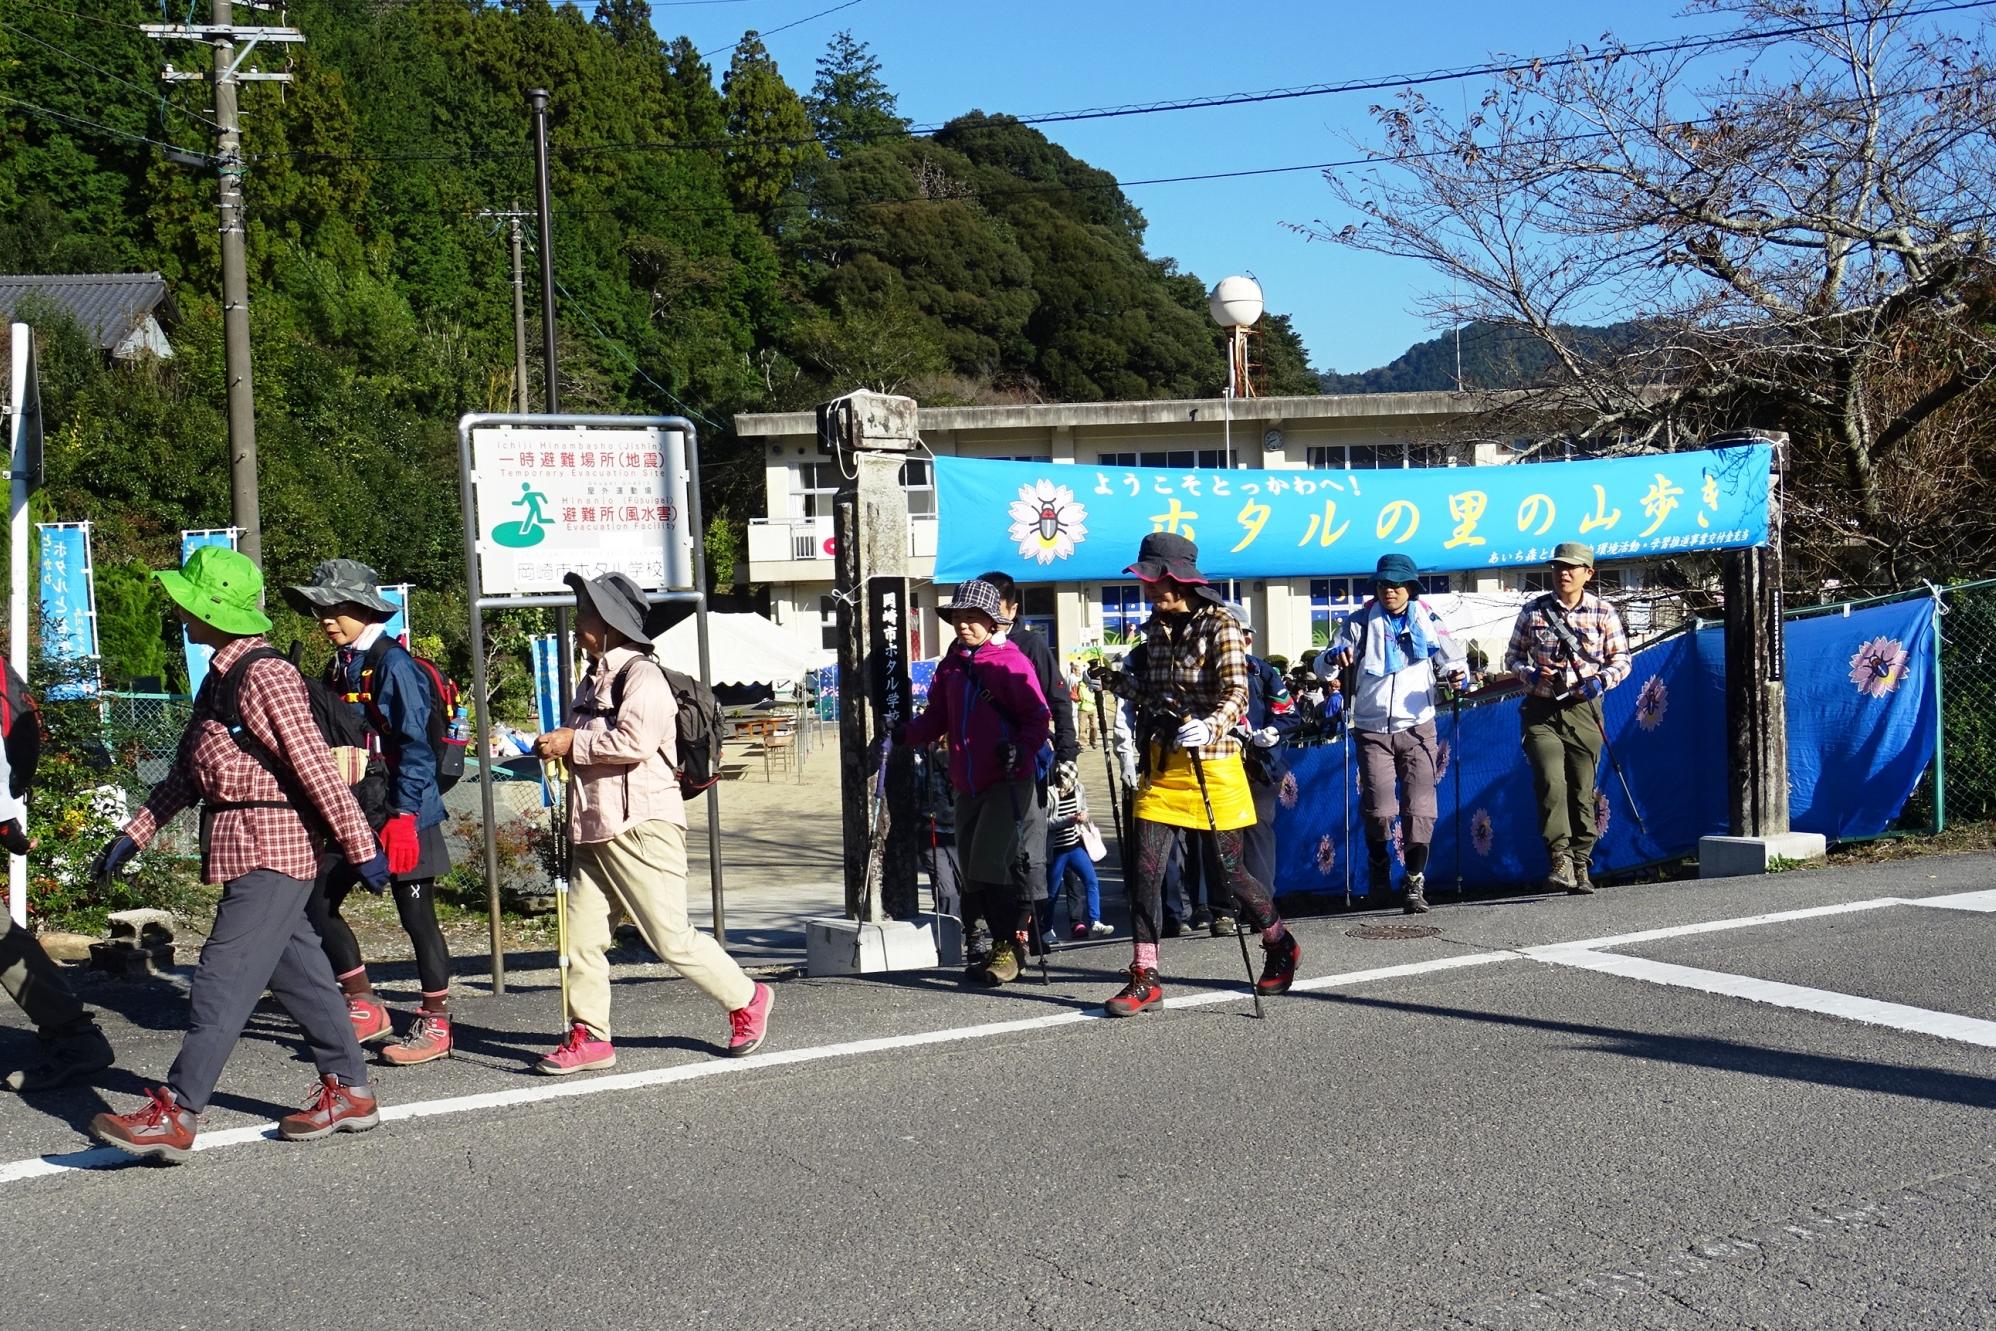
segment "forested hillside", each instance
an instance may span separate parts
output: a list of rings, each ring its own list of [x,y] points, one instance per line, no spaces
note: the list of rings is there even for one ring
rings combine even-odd
[[[1543,384],[1554,367],[1553,352],[1543,340],[1517,330],[1473,321],[1461,327],[1459,338],[1452,332],[1416,344],[1384,366],[1358,373],[1323,372],[1318,376],[1322,393],[1337,394],[1525,388]],[[1639,324],[1627,323],[1598,327],[1562,330],[1591,354],[1608,354],[1633,342],[1642,329]]]
[[[274,580],[301,577],[315,559],[341,552],[431,589],[460,579],[454,420],[466,410],[504,409],[512,399],[513,322],[506,209],[533,201],[527,89],[550,88],[562,407],[567,410],[681,410],[702,424],[715,547],[725,565],[726,528],[759,510],[760,458],[740,454],[728,429],[736,411],[801,409],[856,386],[905,391],[931,403],[1214,395],[1225,358],[1203,299],[1208,281],[1145,251],[1143,217],[1109,177],[1005,116],[971,110],[933,133],[911,134],[887,79],[862,42],[840,33],[813,71],[780,71],[754,34],[712,59],[656,35],[644,0],[602,0],[591,17],[572,5],[434,0],[303,0],[285,14],[309,39],[289,52],[295,83],[244,89],[245,181],[266,560]],[[145,0],[19,0],[0,11],[0,272],[162,271],[181,310],[171,362],[115,371],[45,317],[50,516],[92,519],[105,597],[145,608],[139,573],[171,559],[180,528],[225,525],[228,515],[213,167],[173,160],[214,146],[205,83],[160,83],[162,63],[202,68],[205,51],[151,40],[136,25],[161,19]],[[1316,391],[1304,350],[1282,316],[1271,317],[1256,344],[1264,393]],[[157,661],[110,659],[106,674],[151,673]],[[529,253],[529,342],[541,344]],[[283,51],[262,47],[261,66],[280,69]]]

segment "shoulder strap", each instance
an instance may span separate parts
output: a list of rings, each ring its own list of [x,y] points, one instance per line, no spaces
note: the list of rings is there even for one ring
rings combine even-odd
[[[1575,663],[1599,664],[1597,658],[1583,648],[1566,620],[1564,609],[1550,592],[1539,597],[1538,608]]]
[[[610,688],[611,710],[613,714],[621,709],[625,688],[625,681],[631,670],[641,662],[648,662],[659,669],[662,677],[665,677],[665,668],[652,652],[641,652],[623,666],[612,679]],[[668,686],[670,681],[667,676]]]

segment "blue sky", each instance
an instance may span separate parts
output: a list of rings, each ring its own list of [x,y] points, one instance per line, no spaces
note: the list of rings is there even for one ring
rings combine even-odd
[[[846,27],[873,49],[906,117],[935,124],[972,109],[1017,114],[1176,99],[1473,64],[1497,54],[1546,54],[1596,40],[1609,28],[1630,43],[1729,29],[1725,16],[1682,17],[1676,5],[1628,0],[1416,1],[1401,4],[1271,3],[1222,4],[1177,0],[1019,0],[997,5],[939,3],[935,0],[864,0],[765,39],[787,81],[803,93],[831,33]],[[1355,371],[1381,365],[1434,331],[1410,312],[1413,295],[1432,279],[1422,266],[1306,241],[1282,224],[1344,220],[1318,173],[1303,171],[1250,179],[1137,187],[1127,192],[1149,220],[1148,247],[1210,283],[1231,272],[1251,272],[1262,282],[1270,309],[1291,313],[1317,368]],[[1359,93],[1043,127],[1052,139],[1086,161],[1125,180],[1323,162],[1354,156],[1347,134],[1376,142],[1366,108],[1391,94]],[[685,32],[706,52],[730,45],[750,26],[766,32],[828,8],[837,0],[723,0],[670,6],[654,0],[654,24],[667,39]],[[1433,86],[1430,96],[1475,98],[1480,84]]]

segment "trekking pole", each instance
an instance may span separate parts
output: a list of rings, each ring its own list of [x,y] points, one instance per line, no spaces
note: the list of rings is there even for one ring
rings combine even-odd
[[[567,765],[561,759],[550,759],[544,765],[551,795],[550,809],[555,857],[553,884],[555,891],[557,926],[557,964],[563,1028],[565,1035],[573,1023],[570,983],[569,921],[568,916],[569,878],[571,872],[572,842],[568,832],[567,819],[572,793]],[[562,792],[558,799],[551,797],[557,784]]]
[[[1184,751],[1191,765],[1200,794],[1210,834],[1214,837],[1215,859],[1218,859],[1217,822],[1203,770],[1203,762],[1196,749],[1187,747]],[[1265,1018],[1262,1000],[1245,939],[1245,933],[1236,924],[1236,937],[1239,944],[1257,1019]],[[1211,890],[1209,885],[1208,894],[1210,900]]]
[[[1599,732],[1601,736],[1603,749],[1616,776],[1638,832],[1646,835],[1646,826],[1627,780],[1606,731],[1604,705],[1599,721]],[[1556,701],[1567,701],[1573,696],[1573,690],[1557,695]]]
[[[1348,709],[1340,727],[1341,733],[1340,740],[1346,752],[1340,799],[1343,815],[1343,843],[1341,851],[1344,862],[1344,906],[1348,912],[1351,906],[1352,859],[1351,832],[1351,806],[1353,779],[1352,729]]]
[[[1119,850],[1127,859],[1127,853],[1122,851],[1126,834],[1124,826],[1121,790],[1114,752],[1113,733],[1106,723],[1108,716],[1105,691],[1097,684],[1094,689],[1098,716],[1102,721],[1105,773],[1112,810],[1112,818],[1119,844]]]

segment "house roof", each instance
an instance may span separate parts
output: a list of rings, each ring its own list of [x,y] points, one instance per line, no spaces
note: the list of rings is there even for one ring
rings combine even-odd
[[[157,316],[164,325],[178,316],[162,276],[156,272],[139,273],[55,275],[0,275],[0,314],[11,319],[22,301],[35,294],[59,304],[106,352],[116,350],[148,316]]]

